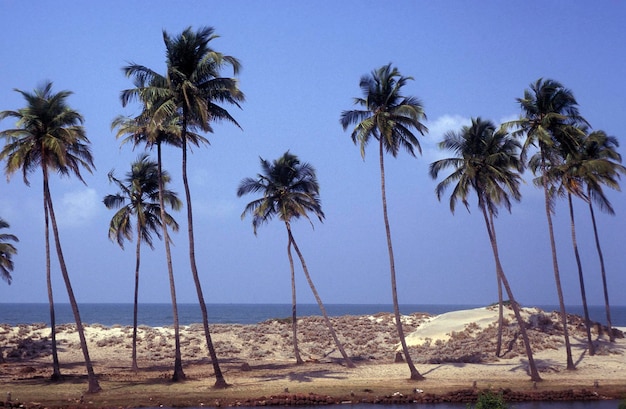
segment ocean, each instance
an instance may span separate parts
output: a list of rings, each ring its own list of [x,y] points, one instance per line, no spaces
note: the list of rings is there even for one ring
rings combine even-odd
[[[207,304],[209,323],[214,324],[220,323],[251,324],[274,318],[291,317],[291,304]],[[133,303],[85,303],[79,305],[82,322],[86,324],[99,324],[107,326],[118,325],[127,326],[133,323]],[[0,324],[16,325],[20,324],[49,323],[49,309],[46,303],[0,303]],[[156,327],[172,325],[173,321],[171,304],[144,304],[138,306],[138,324]],[[393,311],[391,304],[324,304],[329,316],[364,315]],[[421,312],[437,315],[451,311],[482,307],[482,305],[422,304],[404,304],[400,308],[402,314]],[[203,322],[198,304],[179,304],[178,308],[180,325],[186,325]],[[74,323],[74,318],[69,304],[55,304],[56,324]],[[626,306],[611,306],[612,326],[626,327]],[[317,304],[302,304],[297,306],[298,316],[322,315]],[[589,306],[591,321],[606,323],[604,306]],[[583,315],[582,306],[568,306],[568,313]],[[558,306],[552,305],[537,306],[546,311],[558,310]]]

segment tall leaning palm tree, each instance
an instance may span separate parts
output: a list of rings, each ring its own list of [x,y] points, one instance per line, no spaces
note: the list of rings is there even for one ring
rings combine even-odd
[[[11,242],[18,242],[19,240],[16,235],[5,233],[0,233],[0,277],[10,285],[12,281],[11,273],[14,268],[14,263],[12,257],[17,254],[17,249]],[[4,219],[0,218],[0,229],[5,229],[11,227]]]
[[[621,156],[617,151],[619,143],[616,137],[607,135],[606,132],[600,130],[591,132],[583,128],[585,134],[579,150],[567,166],[577,182],[579,187],[577,196],[583,198],[588,204],[594,232],[594,237],[600,265],[600,271],[603,285],[606,317],[610,341],[614,342],[615,338],[612,328],[605,264],[598,233],[593,204],[597,204],[601,210],[611,215],[615,214],[614,208],[604,193],[603,185],[615,190],[620,190],[619,181],[621,174],[626,174],[626,168],[621,163]]]
[[[50,170],[64,176],[74,175],[84,183],[80,170],[85,167],[90,173],[94,165],[88,139],[82,126],[83,118],[78,112],[70,108],[65,100],[72,94],[68,91],[52,92],[52,82],[45,82],[32,93],[16,90],[26,99],[26,107],[13,111],[0,111],[0,120],[9,117],[17,119],[17,128],[0,132],[1,136],[7,138],[7,144],[0,153],[0,159],[6,159],[6,172],[9,177],[18,170],[22,170],[24,182],[29,186],[28,174],[41,167],[43,178],[44,210],[46,217],[50,217],[60,267],[77,327],[88,376],[88,392],[95,393],[101,389],[90,358],[78,307],[71,284],[61,246],[49,183]],[[47,254],[47,263],[49,269],[49,254]],[[51,301],[51,312],[54,306]]]
[[[288,253],[292,270],[292,300],[295,300],[293,280],[293,266],[290,250],[290,245],[294,248],[300,260],[305,276],[322,313],[326,324],[336,345],[348,367],[354,367],[337,336],[321,299],[311,278],[304,258],[293,236],[291,228],[291,220],[304,217],[312,223],[308,215],[311,211],[321,222],[324,217],[319,196],[319,187],[314,168],[307,163],[301,163],[298,157],[286,151],[279,159],[271,162],[261,159],[262,173],[255,178],[246,178],[241,181],[237,191],[239,197],[251,193],[262,193],[262,197],[249,203],[242,214],[242,219],[248,214],[253,216],[252,224],[256,235],[258,226],[268,222],[276,216],[285,223],[288,236]],[[292,305],[292,326],[296,359],[298,358],[295,305]]]
[[[109,225],[109,238],[114,241],[123,249],[125,240],[132,241],[133,232],[136,238],[136,250],[133,321],[132,360],[132,370],[138,371],[136,343],[137,339],[139,274],[141,254],[141,242],[145,243],[152,249],[154,248],[152,236],[153,232],[161,240],[162,225],[159,198],[158,164],[150,159],[149,155],[144,153],[139,156],[136,161],[131,164],[131,170],[127,172],[123,180],[116,178],[112,170],[108,175],[109,181],[119,188],[119,193],[106,195],[103,200],[104,205],[109,209],[119,209],[112,218]],[[175,192],[166,189],[163,193],[164,200],[173,210],[178,210],[182,204]],[[165,221],[174,231],[178,231],[178,224],[170,214],[165,212]],[[164,186],[170,181],[169,173],[164,172],[162,176]],[[136,221],[133,226],[133,217]]]
[[[144,101],[144,110],[137,118],[131,118],[119,116],[112,121],[112,128],[117,130],[116,138],[122,138],[122,144],[131,143],[134,147],[145,143],[147,148],[157,147],[157,166],[158,196],[161,220],[166,220],[164,191],[166,186],[163,179],[162,158],[162,144],[178,145],[179,126],[176,117],[163,118],[160,122],[156,122],[153,118],[150,111],[152,107],[149,101]],[[168,229],[168,223],[161,223],[163,240],[165,248],[173,317],[175,352],[173,381],[181,381],[186,378],[182,364],[179,317],[178,310],[174,274],[170,245],[171,241]],[[135,84],[141,87],[143,79],[139,78]]]
[[[550,178],[546,176],[550,166],[559,166],[559,152],[572,152],[577,150],[577,143],[580,132],[580,126],[587,123],[579,113],[577,102],[572,92],[557,81],[549,79],[540,79],[530,85],[530,89],[525,90],[523,98],[517,99],[522,111],[521,118],[503,125],[507,127],[517,127],[513,135],[526,137],[522,149],[522,155],[523,161],[527,156],[527,151],[532,146],[537,146],[536,160],[538,164],[535,174],[539,176],[544,190],[545,209],[548,227],[552,258],[552,262],[566,349],[567,369],[574,370],[575,366],[573,361],[567,321],[567,315],[563,295],[552,221],[553,205],[551,194]]]
[[[428,131],[421,121],[426,119],[422,104],[416,97],[402,96],[402,88],[413,78],[402,76],[398,69],[388,64],[361,78],[360,85],[363,95],[354,99],[354,104],[362,108],[342,112],[340,122],[344,130],[352,125],[356,125],[351,134],[353,142],[360,145],[361,157],[365,158],[365,148],[372,139],[378,141],[378,148],[380,169],[383,216],[386,233],[390,270],[393,303],[396,325],[405,358],[410,370],[410,378],[414,380],[420,380],[425,378],[417,371],[410,356],[402,326],[397,293],[395,263],[388,217],[385,181],[384,155],[385,151],[395,157],[403,147],[411,156],[415,156],[415,150],[421,153],[421,148],[414,131],[423,134]]]
[[[520,144],[509,136],[505,131],[497,130],[492,122],[477,118],[472,120],[472,125],[463,127],[460,132],[449,132],[444,135],[443,141],[439,144],[440,148],[449,150],[457,155],[453,157],[436,161],[430,165],[430,174],[433,179],[437,178],[440,171],[451,167],[452,173],[437,185],[436,191],[439,201],[448,186],[454,186],[450,199],[450,210],[454,213],[458,199],[469,209],[468,195],[474,191],[478,199],[478,206],[482,212],[493,252],[498,280],[504,285],[519,326],[528,359],[530,376],[533,381],[541,381],[534,359],[530,343],[523,318],[501,264],[495,230],[494,218],[498,215],[498,206],[503,206],[510,211],[511,207],[511,198],[518,201],[521,197],[519,186],[521,178],[519,173],[523,167],[518,155]],[[501,331],[502,323],[498,323]],[[500,317],[502,308],[500,305]]]
[[[221,77],[220,73],[223,68],[230,66],[236,76],[240,68],[240,63],[236,58],[214,51],[209,44],[213,39],[217,38],[212,27],[204,27],[195,32],[189,27],[178,36],[172,37],[164,30],[163,37],[166,48],[167,75],[164,77],[141,65],[133,64],[125,68],[126,76],[149,79],[150,87],[130,90],[122,94],[123,102],[137,97],[153,99],[156,95],[159,104],[155,104],[154,116],[176,114],[181,122],[180,138],[182,153],[182,173],[186,199],[190,266],[196,288],[202,315],[206,340],[216,376],[215,388],[227,386],[220,369],[217,356],[210,335],[207,310],[196,263],[192,204],[187,175],[187,144],[207,143],[206,139],[188,131],[192,126],[205,132],[212,132],[211,122],[218,120],[224,120],[239,126],[235,119],[219,103],[229,103],[238,106],[244,99],[243,93],[238,89],[237,82],[234,78]]]

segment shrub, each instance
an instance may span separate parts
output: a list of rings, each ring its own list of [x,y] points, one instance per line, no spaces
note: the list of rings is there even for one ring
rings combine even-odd
[[[496,394],[490,391],[480,392],[474,409],[506,409],[507,406],[502,394]],[[468,404],[468,409],[472,406]]]

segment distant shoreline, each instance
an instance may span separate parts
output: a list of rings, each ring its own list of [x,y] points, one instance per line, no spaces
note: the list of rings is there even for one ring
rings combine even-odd
[[[253,324],[276,318],[285,318],[291,316],[291,305],[283,303],[265,304],[208,304],[209,322],[213,324]],[[132,317],[133,307],[132,303],[78,303],[83,323],[107,325],[132,325]],[[0,303],[0,322],[11,325],[35,323],[49,323],[49,308],[47,303]],[[139,303],[139,325],[162,326],[171,325],[173,321],[171,305],[167,303]],[[394,311],[391,304],[324,304],[330,316],[361,315]],[[456,304],[400,304],[401,314],[422,313],[437,315],[447,312],[477,308],[482,305]],[[179,303],[179,321],[183,325],[203,322],[197,303]],[[57,303],[55,307],[56,323],[67,324],[75,321],[68,303]],[[626,327],[626,306],[612,306],[613,326]],[[298,317],[321,315],[317,304],[297,304]],[[604,306],[590,306],[591,320],[605,324]],[[568,313],[582,316],[582,306],[566,306]],[[555,305],[538,305],[543,311],[556,311],[559,307]]]

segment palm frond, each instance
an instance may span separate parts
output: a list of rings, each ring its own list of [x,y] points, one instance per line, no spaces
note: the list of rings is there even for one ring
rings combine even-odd
[[[83,126],[84,119],[79,113],[69,107],[66,100],[72,93],[68,91],[52,92],[52,82],[45,82],[32,92],[28,92],[15,89],[25,98],[26,106],[18,110],[0,112],[0,118],[11,117],[17,119],[17,128],[3,131],[1,135],[9,140],[0,153],[0,159],[6,160],[5,170],[8,178],[17,170],[22,169],[24,182],[28,185],[28,174],[39,168],[46,168],[63,176],[74,175],[84,183],[81,173],[81,169],[85,169],[90,172],[95,168],[93,158]]]

